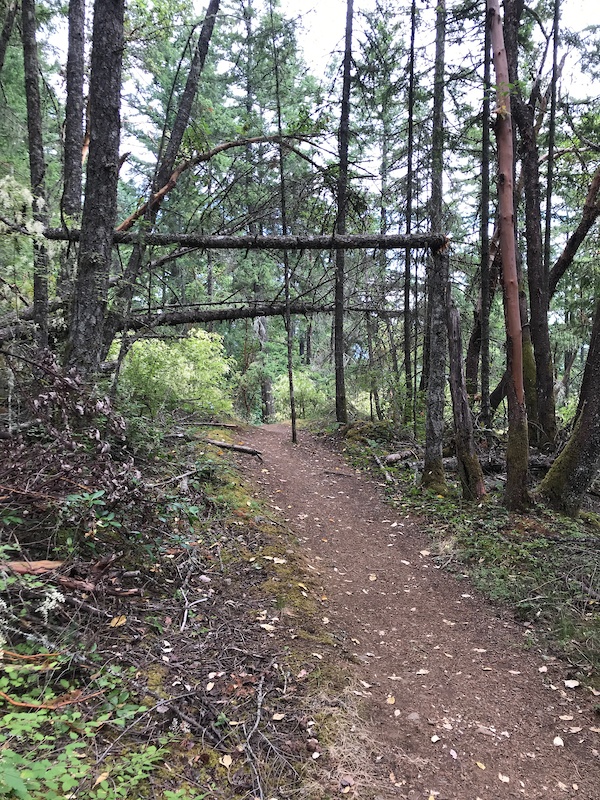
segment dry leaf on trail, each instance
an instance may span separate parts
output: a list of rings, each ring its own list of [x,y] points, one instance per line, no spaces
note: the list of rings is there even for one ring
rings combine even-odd
[[[108,624],[110,627],[115,628],[125,625],[127,621],[127,617],[123,615],[112,617]]]
[[[502,773],[498,773],[498,777],[501,782],[509,784],[510,780],[509,776],[503,775]]]
[[[475,762],[477,767],[482,770],[485,770],[486,768],[485,764],[479,761],[477,761]]]
[[[395,697],[391,695],[388,695],[386,699],[386,703],[390,705],[396,704],[395,703]]]
[[[359,680],[360,684],[365,688],[371,688],[372,686],[371,684],[363,680]]]
[[[209,692],[213,689],[215,684],[212,681],[208,683],[207,684],[205,688],[206,691]]]
[[[377,580],[377,575],[373,573],[369,574],[369,581],[371,581],[372,582]]]
[[[570,726],[569,728],[569,732],[572,734],[578,733],[583,730],[582,726]]]
[[[564,742],[562,738],[558,736],[556,736],[553,740],[554,747],[555,746],[560,747],[564,746]]]
[[[416,673],[416,675],[425,675],[429,674],[429,670],[427,669],[421,668],[423,669],[419,669]]]
[[[219,763],[227,768],[228,768],[232,765],[233,761],[233,760],[230,754],[225,754],[219,759]]]
[[[595,697],[599,697],[600,695],[600,691],[592,687],[589,687],[591,692]]]
[[[541,673],[545,673],[548,671],[548,667],[544,665],[539,667],[538,670]]]
[[[560,715],[559,718],[560,720],[565,721],[569,721],[574,719],[573,715]]]
[[[434,743],[435,743],[441,740],[441,737],[437,735],[433,735],[431,738],[431,742]]]
[[[99,775],[96,778],[92,788],[94,788],[104,781],[109,777],[110,773],[109,771],[105,771]]]
[[[275,626],[271,624],[267,623],[263,623],[258,626],[269,632],[275,631]]]
[[[565,680],[563,682],[566,688],[572,689],[580,686],[580,682],[576,680]]]
[[[286,715],[284,714],[286,713],[276,713],[272,715],[272,720],[275,721],[280,721],[284,719]]]

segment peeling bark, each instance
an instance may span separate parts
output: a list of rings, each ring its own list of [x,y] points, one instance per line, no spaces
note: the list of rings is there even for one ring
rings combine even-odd
[[[497,107],[496,133],[498,149],[498,179],[500,246],[502,254],[505,316],[507,335],[508,364],[507,391],[509,407],[509,424],[507,454],[507,479],[504,502],[508,510],[524,510],[530,503],[527,488],[528,456],[528,437],[523,376],[522,332],[519,305],[519,287],[517,267],[513,197],[513,181],[514,163],[509,74],[498,0],[487,0],[488,20],[491,27],[491,38],[497,85],[496,95]]]

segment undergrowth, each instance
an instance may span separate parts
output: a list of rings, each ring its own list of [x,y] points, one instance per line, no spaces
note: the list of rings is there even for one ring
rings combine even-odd
[[[418,472],[419,452],[413,441],[400,437],[390,424],[360,422],[340,430],[341,446],[356,465],[374,472],[392,505],[422,517],[434,544],[438,564],[451,571],[460,579],[468,578],[488,599],[512,610],[513,615],[533,633],[542,636],[549,647],[568,660],[578,673],[600,686],[600,528],[596,514],[585,514],[575,520],[560,515],[538,505],[527,514],[510,514],[502,507],[501,482],[496,477],[488,481],[488,494],[484,501],[468,503],[461,499],[459,486],[447,475],[451,491],[444,497],[420,489]],[[385,481],[382,471],[374,460],[399,450],[406,451],[407,459],[384,468],[395,481],[393,485]]]
[[[191,418],[177,430],[157,430],[148,422],[143,438],[132,443],[126,429],[105,398],[85,397],[83,387],[49,364],[36,405],[39,422],[20,436],[2,443],[0,521],[0,796],[25,800],[112,800],[149,797],[158,800],[192,800],[292,794],[309,757],[305,748],[306,722],[300,701],[315,671],[305,657],[304,618],[310,614],[310,580],[293,574],[285,531],[267,518],[219,451],[203,444]],[[289,641],[299,645],[293,658],[287,654]]]

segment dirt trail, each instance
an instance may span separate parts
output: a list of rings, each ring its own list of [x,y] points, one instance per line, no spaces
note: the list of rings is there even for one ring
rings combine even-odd
[[[301,432],[299,446],[291,445],[289,426],[271,425],[246,431],[241,440],[263,452],[263,464],[240,458],[242,470],[300,538],[310,569],[324,589],[323,624],[354,657],[360,681],[352,688],[364,694],[365,749],[371,773],[370,786],[363,783],[358,762],[353,790],[360,798],[435,798],[439,800],[496,800],[500,798],[580,798],[600,800],[600,719],[593,712],[593,696],[583,687],[568,689],[563,682],[572,677],[562,662],[549,659],[529,644],[527,628],[502,618],[469,585],[440,570],[429,554],[430,544],[413,519],[383,504],[377,483],[356,471],[314,437]]]

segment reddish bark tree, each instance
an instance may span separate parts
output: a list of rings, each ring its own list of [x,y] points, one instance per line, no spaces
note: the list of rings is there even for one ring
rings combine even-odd
[[[527,488],[528,458],[528,436],[523,374],[522,333],[519,305],[519,288],[517,270],[513,193],[514,156],[509,74],[499,4],[499,0],[487,0],[488,20],[491,27],[491,40],[496,76],[496,134],[498,150],[498,187],[500,246],[502,257],[504,300],[508,363],[507,389],[509,409],[509,425],[507,455],[507,480],[505,494],[505,505],[511,510],[524,510],[530,503]]]

